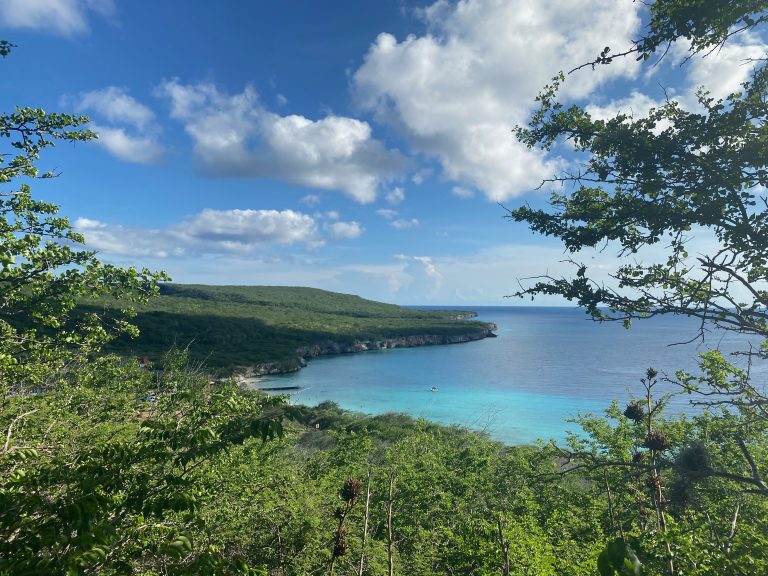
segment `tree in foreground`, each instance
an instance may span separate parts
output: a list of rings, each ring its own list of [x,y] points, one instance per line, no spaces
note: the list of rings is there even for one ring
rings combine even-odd
[[[156,375],[132,362],[100,353],[102,346],[119,333],[137,333],[128,320],[131,304],[152,297],[165,274],[108,265],[83,247],[84,240],[58,212],[58,206],[34,198],[29,182],[57,176],[36,167],[41,153],[58,142],[85,142],[97,136],[85,128],[88,118],[19,107],[15,112],[0,114],[0,136],[8,146],[0,156],[0,395],[0,574],[218,574],[256,574],[238,554],[225,554],[194,537],[205,527],[198,510],[209,495],[202,491],[198,475],[233,447],[245,445],[255,449],[267,440],[282,435],[282,420],[291,412],[280,398],[267,398],[229,383],[212,384],[206,376],[189,370],[182,354],[171,354]],[[0,41],[0,55],[6,56],[14,46]],[[124,308],[122,316],[114,313],[115,301]]]
[[[642,116],[620,113],[608,119],[594,118],[583,106],[561,104],[556,95],[566,76],[561,72],[537,99],[539,106],[527,126],[516,129],[518,139],[529,146],[550,150],[566,142],[576,153],[579,166],[548,181],[563,190],[552,194],[549,209],[517,208],[508,211],[508,219],[526,223],[536,232],[559,238],[571,256],[572,276],[543,276],[523,285],[517,296],[557,295],[580,304],[596,320],[622,320],[627,328],[633,320],[667,314],[698,318],[700,338],[715,326],[764,340],[768,335],[768,118],[768,68],[764,57],[745,63],[752,71],[740,90],[717,100],[702,87],[697,94],[697,110],[688,110],[672,99]],[[618,541],[606,550],[601,567],[602,574],[635,573],[628,545],[631,529],[661,550],[657,568],[671,574],[681,572],[702,573],[754,573],[755,565],[766,565],[759,548],[768,536],[757,499],[768,498],[768,434],[768,395],[753,375],[754,365],[767,359],[765,344],[742,351],[748,365],[740,370],[714,349],[700,357],[700,376],[681,372],[671,379],[697,403],[712,410],[691,420],[662,420],[664,400],[631,403],[624,414],[614,406],[607,419],[582,419],[590,441],[573,440],[580,462],[596,474],[592,481],[604,484],[608,498],[619,487],[637,501],[626,503],[634,522],[613,518]],[[644,37],[618,54],[608,47],[578,71],[610,64],[617,58],[634,57],[650,66],[678,43],[688,49],[687,60],[709,56],[738,34],[757,34],[768,17],[768,2],[685,0],[657,0],[648,4],[648,25]],[[597,281],[589,265],[579,260],[581,250],[615,248],[621,261],[608,282]],[[672,485],[697,489],[700,499],[673,511]],[[696,235],[715,239],[704,253],[688,253]],[[659,244],[666,249],[662,261],[648,260],[648,248]],[[753,547],[732,543],[738,532],[754,534]],[[694,515],[698,515],[698,528],[678,529]],[[644,522],[644,511],[653,510],[653,523]],[[691,542],[703,544],[695,554]]]
[[[123,317],[95,312],[84,312],[78,306],[101,297],[117,298],[127,309],[131,302],[144,300],[156,292],[158,280],[167,279],[164,274],[130,268],[121,268],[101,262],[94,253],[83,248],[84,238],[72,229],[67,219],[58,215],[58,205],[33,198],[29,182],[35,179],[56,177],[53,172],[41,172],[36,165],[41,153],[58,141],[81,142],[95,138],[96,134],[84,128],[88,118],[18,107],[14,113],[0,113],[0,136],[6,139],[8,149],[0,155],[0,392],[4,396],[49,386],[65,366],[98,350],[116,334],[136,331]]]

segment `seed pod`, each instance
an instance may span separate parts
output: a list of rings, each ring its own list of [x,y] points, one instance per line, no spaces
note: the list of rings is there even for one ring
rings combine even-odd
[[[337,540],[334,546],[334,556],[342,556],[346,554],[348,550],[348,547],[346,541],[346,530],[342,525],[338,531],[338,535]]]
[[[646,477],[646,486],[653,492],[657,492],[661,485],[661,477],[652,474]]]
[[[645,412],[642,405],[638,402],[630,402],[626,407],[624,412],[624,416],[631,420],[636,422],[640,422],[645,416]]]
[[[649,449],[659,452],[666,450],[671,446],[669,439],[664,432],[658,430],[654,430],[647,434],[645,439],[644,446]]]
[[[363,486],[362,482],[357,479],[351,478],[346,480],[340,493],[342,499],[350,504],[354,504],[359,496],[361,495]]]
[[[646,372],[647,378],[650,380],[654,379],[658,374],[658,373],[654,368],[650,367],[649,367]]]

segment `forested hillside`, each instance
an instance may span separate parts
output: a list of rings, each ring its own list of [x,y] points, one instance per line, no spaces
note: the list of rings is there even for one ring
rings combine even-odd
[[[718,349],[701,353],[697,372],[661,375],[650,366],[625,402],[606,406],[604,413],[575,417],[572,436],[561,445],[505,446],[479,434],[390,414],[374,417],[345,412],[330,404],[304,408],[214,377],[199,357],[210,353],[218,365],[279,356],[285,360],[316,338],[371,340],[413,334],[453,335],[474,324],[450,319],[451,314],[408,311],[347,296],[299,289],[174,286],[164,273],[103,263],[53,204],[35,197],[30,183],[57,175],[38,168],[41,154],[54,144],[94,140],[86,118],[21,107],[0,117],[0,350],[0,576],[99,575],[434,576],[443,575],[765,575],[768,569],[768,396],[754,364],[768,360],[768,344],[727,359]],[[542,277],[521,288],[520,295],[557,295],[576,301],[597,319],[630,322],[663,313],[688,315],[745,334],[768,339],[768,199],[768,67],[758,57],[742,90],[717,101],[700,92],[697,111],[690,112],[669,99],[645,117],[594,118],[585,108],[556,101],[564,73],[538,97],[540,108],[517,137],[545,151],[563,144],[585,157],[582,171],[555,179],[574,188],[557,191],[548,210],[525,205],[508,215],[560,240],[572,254],[586,247],[614,246],[631,260],[615,271],[615,285],[600,284],[588,266],[575,261],[573,278]],[[646,35],[621,54],[605,48],[587,68],[629,56],[643,62],[678,49],[695,59],[719,49],[740,33],[757,34],[768,19],[768,2],[689,0],[649,1]],[[670,396],[658,392],[661,381],[696,405],[689,416],[666,416]],[[714,251],[688,257],[689,232],[704,229],[712,233]],[[661,243],[666,253],[661,263],[649,264],[634,256],[641,247]],[[154,369],[141,368],[134,358],[108,353],[110,345],[123,352],[159,354]],[[0,57],[13,57],[14,45],[0,39]],[[276,342],[264,357],[248,344]]]
[[[110,348],[125,355],[142,356],[157,362],[172,346],[188,348],[192,359],[204,362],[208,368],[231,374],[234,369],[279,372],[299,369],[303,361],[319,354],[436,343],[448,343],[479,339],[488,336],[494,326],[490,324],[466,320],[473,313],[450,311],[418,311],[364,299],[356,296],[309,288],[268,286],[211,286],[165,283],[160,286],[160,295],[137,307],[137,316],[131,320],[141,331],[138,339],[126,336],[114,342]]]

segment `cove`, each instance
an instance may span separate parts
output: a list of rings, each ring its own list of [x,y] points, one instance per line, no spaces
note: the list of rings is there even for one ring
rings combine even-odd
[[[311,405],[330,399],[344,408],[370,414],[400,412],[446,424],[453,424],[487,432],[491,437],[510,444],[531,443],[538,439],[562,441],[569,431],[578,432],[578,425],[566,421],[580,413],[601,413],[614,399],[624,406],[631,393],[640,394],[639,380],[651,365],[662,374],[673,375],[678,369],[695,370],[697,354],[716,347],[728,353],[743,348],[746,339],[733,333],[709,332],[702,341],[680,344],[695,337],[698,323],[694,318],[662,317],[637,322],[628,330],[614,322],[594,323],[580,309],[533,307],[450,307],[441,308],[477,311],[479,320],[497,323],[497,337],[460,344],[364,352],[316,358],[298,373],[260,377],[255,383],[260,387],[299,386],[291,396],[292,403]],[[673,399],[670,408],[675,411],[690,411],[686,396]],[[752,370],[756,378],[765,377],[766,370],[761,365]]]

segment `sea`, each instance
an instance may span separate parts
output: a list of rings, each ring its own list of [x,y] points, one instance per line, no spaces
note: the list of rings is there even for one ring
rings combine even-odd
[[[259,387],[299,387],[290,396],[291,403],[313,405],[329,399],[345,409],[368,414],[399,412],[434,421],[485,432],[493,438],[511,444],[533,443],[538,440],[563,442],[569,432],[580,433],[580,427],[571,420],[580,414],[602,415],[613,400],[623,406],[632,397],[644,393],[640,382],[649,367],[671,377],[679,370],[696,371],[698,355],[715,347],[727,354],[746,348],[746,337],[730,332],[707,331],[703,341],[697,338],[699,322],[693,318],[665,316],[635,321],[628,330],[617,322],[593,322],[581,309],[561,307],[483,307],[418,307],[422,309],[475,310],[477,319],[497,324],[497,337],[467,343],[354,353],[314,358],[298,373],[261,377],[254,383]],[[694,411],[686,394],[671,399],[668,409],[676,413]],[[768,372],[762,365],[753,367],[754,378],[765,380]],[[676,387],[665,383],[659,391],[680,392]]]

